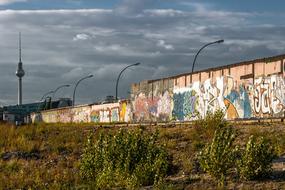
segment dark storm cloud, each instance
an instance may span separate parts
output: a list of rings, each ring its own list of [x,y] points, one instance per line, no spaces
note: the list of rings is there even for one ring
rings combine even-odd
[[[0,102],[16,103],[17,81],[15,74],[18,58],[18,31],[22,32],[24,68],[26,72],[23,80],[24,90],[24,102],[31,102],[39,100],[44,93],[53,89],[62,84],[74,84],[80,77],[93,73],[94,77],[83,82],[78,88],[77,99],[79,103],[90,103],[102,99],[107,95],[113,95],[117,76],[120,70],[129,64],[141,62],[140,66],[127,70],[120,82],[120,96],[124,97],[128,96],[130,83],[148,79],[154,79],[182,73],[190,71],[194,55],[204,43],[223,38],[226,43],[213,45],[202,52],[197,61],[196,69],[202,69],[215,66],[233,63],[239,61],[284,53],[284,25],[269,23],[256,22],[256,18],[274,18],[274,14],[268,14],[237,12],[217,11],[201,4],[186,4],[192,7],[191,11],[172,9],[153,9],[154,1],[127,0],[112,9],[67,10],[9,11],[0,11],[0,96]],[[71,97],[73,88],[68,88],[58,92],[57,97]]]

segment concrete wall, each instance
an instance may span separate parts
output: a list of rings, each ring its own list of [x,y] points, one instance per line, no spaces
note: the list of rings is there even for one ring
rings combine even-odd
[[[32,113],[31,118],[33,123],[37,122],[56,123],[68,123],[72,122],[76,123],[85,122],[83,123],[92,122],[127,122],[131,121],[131,115],[132,117],[130,105],[127,101],[122,101],[118,103],[103,104],[97,105],[86,105],[74,107],[69,107],[51,110],[43,111],[39,113]]]
[[[123,122],[172,121],[189,121],[197,119],[200,116],[204,117],[209,112],[213,112],[218,109],[224,110],[226,119],[266,118],[279,117],[284,117],[285,105],[285,75],[284,71],[285,65],[285,55],[272,57],[209,69],[192,73],[188,73],[158,80],[144,81],[131,85],[131,100],[117,103],[96,105],[89,105],[50,110],[32,114],[31,117],[33,122],[41,121],[49,123],[62,122],[62,123],[75,122]]]
[[[227,119],[263,118],[284,117],[285,97],[285,80],[284,69],[285,55],[262,59],[210,69],[193,73],[188,73],[173,77],[150,81],[144,81],[140,83],[132,85],[132,105],[134,117],[134,121],[167,121],[171,120],[180,121],[188,121],[197,119],[200,116],[204,117],[207,112],[213,112],[218,109],[225,109]],[[160,85],[161,81],[168,84],[168,89]]]

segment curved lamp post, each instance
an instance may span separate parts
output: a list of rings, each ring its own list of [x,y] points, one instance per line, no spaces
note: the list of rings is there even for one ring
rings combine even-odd
[[[45,93],[40,100],[41,101],[49,94],[54,93],[54,91],[50,91],[46,93]]]
[[[141,64],[139,62],[134,64],[129,65],[123,69],[121,71],[118,76],[116,83],[116,96],[115,97],[117,101],[118,99],[118,86],[119,80],[123,72],[128,68],[133,66],[137,66]]]
[[[54,90],[53,94],[52,99],[54,99],[55,93],[60,89],[64,87],[70,87],[70,85],[62,85],[58,87]]]
[[[73,102],[72,103],[74,107],[75,104],[75,95],[76,89],[78,85],[81,81],[86,79],[89,78],[93,77],[93,75],[89,75],[87,76],[82,78],[76,83],[73,94]]]
[[[221,40],[216,41],[206,44],[201,48],[199,50],[195,56],[192,66],[192,72],[190,73],[193,73],[195,64],[197,57],[202,50],[208,46],[214,44],[218,43],[222,43],[225,41],[223,39]]]
[[[46,96],[52,93],[54,93],[54,91],[50,91],[46,93],[45,93],[40,100],[40,103],[45,97],[46,99]],[[37,112],[40,111],[41,104],[39,104],[37,110]]]

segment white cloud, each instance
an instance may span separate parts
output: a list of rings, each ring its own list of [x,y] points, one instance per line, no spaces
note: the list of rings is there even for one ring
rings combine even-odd
[[[262,18],[256,24],[256,17],[250,13],[215,10],[211,6],[195,5],[192,10],[156,9],[149,6],[140,6],[143,0],[126,0],[124,5],[125,11],[118,13],[115,9],[42,10],[0,10],[0,67],[0,92],[6,92],[7,96],[0,95],[3,102],[16,102],[17,96],[17,80],[14,73],[17,65],[18,47],[18,31],[22,31],[23,58],[24,68],[27,73],[23,80],[25,86],[24,99],[34,100],[50,89],[54,89],[58,83],[70,83],[89,73],[93,73],[96,80],[85,81],[89,89],[83,94],[78,94],[78,98],[92,96],[101,98],[113,92],[114,84],[119,71],[126,65],[137,62],[143,63],[133,72],[128,72],[125,76],[127,80],[120,81],[122,96],[126,96],[130,83],[149,79],[174,75],[189,71],[191,69],[189,65],[198,49],[204,44],[222,38],[226,39],[224,44],[214,47],[209,47],[205,53],[199,57],[199,63],[197,69],[207,68],[217,65],[229,64],[241,59],[246,60],[250,58],[264,57],[276,54],[285,50],[282,43],[285,33],[285,25],[272,23],[264,23]],[[278,17],[273,15],[260,15],[265,20],[273,20]],[[285,17],[279,14],[278,19]]]
[[[80,33],[82,34],[77,34],[73,39],[73,41],[83,40],[83,41],[91,38],[90,37],[88,34]]]
[[[15,10],[7,9],[5,10],[0,10],[0,16],[1,14],[6,15],[18,15],[23,14],[27,15],[34,14],[64,14],[77,14],[85,16],[87,16],[90,14],[100,14],[112,13],[113,11],[109,9],[58,9],[40,10]]]
[[[149,10],[144,10],[144,13],[147,15],[151,16],[168,17],[182,16],[186,16],[187,14],[188,13],[179,10],[169,9],[147,9]]]
[[[162,47],[166,49],[167,50],[174,50],[174,47],[170,44],[166,44],[164,40],[160,40],[157,42],[157,46],[160,47]]]
[[[13,4],[11,3],[20,2],[25,2],[28,0],[0,0],[0,5]]]

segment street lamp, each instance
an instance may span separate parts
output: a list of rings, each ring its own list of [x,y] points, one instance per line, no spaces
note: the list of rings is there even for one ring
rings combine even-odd
[[[119,80],[121,76],[122,73],[128,68],[133,66],[137,66],[141,64],[139,62],[134,64],[129,65],[123,69],[121,71],[118,76],[116,83],[116,96],[115,97],[117,101],[118,99],[118,86]]]
[[[45,93],[40,100],[41,101],[49,94],[54,93],[54,91],[50,91],[46,93]]]
[[[89,78],[93,77],[93,75],[89,75],[87,76],[82,78],[76,83],[73,94],[73,107],[75,104],[75,95],[76,89],[78,85],[81,81],[86,79]]]
[[[223,43],[225,41],[223,39],[221,40],[216,41],[206,44],[201,48],[200,49],[195,56],[192,66],[192,74],[194,70],[194,67],[197,57],[202,50],[206,47],[213,44],[219,43]]]
[[[55,93],[60,89],[64,87],[70,87],[70,85],[62,85],[58,87],[54,90],[53,94],[52,99],[54,99]]]
[[[46,98],[47,95],[55,92],[53,91],[48,91],[50,92],[45,93],[40,100],[40,102],[45,98]],[[39,103],[37,110],[38,111],[39,111],[41,106],[45,106],[40,104],[42,103]]]

